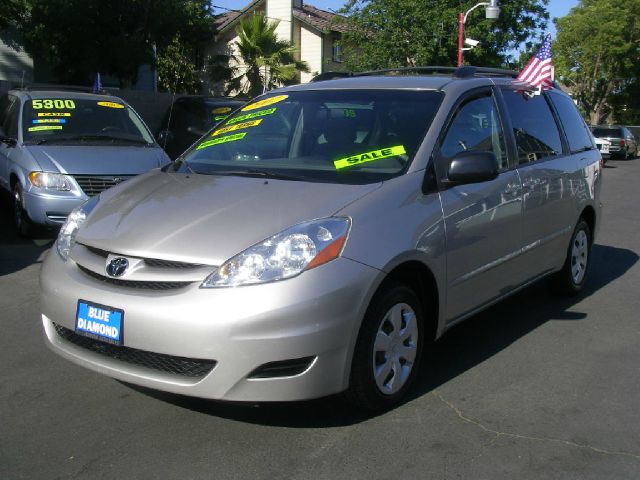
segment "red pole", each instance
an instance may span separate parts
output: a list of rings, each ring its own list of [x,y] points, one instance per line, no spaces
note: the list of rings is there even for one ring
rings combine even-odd
[[[463,53],[464,31],[464,13],[460,12],[458,18],[458,67],[463,66]]]

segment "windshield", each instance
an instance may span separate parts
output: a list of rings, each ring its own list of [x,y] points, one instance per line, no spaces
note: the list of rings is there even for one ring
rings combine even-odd
[[[250,103],[218,125],[195,145],[184,157],[190,171],[209,174],[248,174],[340,183],[373,183],[394,177],[406,171],[431,123],[442,97],[439,92],[427,91],[371,90],[324,90],[320,91],[292,92],[264,97]]]
[[[136,113],[129,107],[119,102],[91,99],[48,98],[28,100],[25,104],[22,123],[24,142],[29,143],[64,143],[103,142],[129,144],[139,144],[144,145],[153,144],[154,140]]]
[[[607,128],[597,127],[592,130],[594,137],[605,138],[622,138],[622,133],[620,128]]]

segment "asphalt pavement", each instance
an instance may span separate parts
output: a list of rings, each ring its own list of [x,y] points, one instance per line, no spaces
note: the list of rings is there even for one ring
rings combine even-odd
[[[50,352],[43,343],[39,313],[38,271],[53,239],[21,240],[12,232],[6,202],[1,205],[0,222],[0,479],[370,479],[640,479],[640,187],[640,160],[609,162],[604,172],[605,215],[594,250],[590,284],[582,295],[569,299],[552,296],[543,284],[535,285],[451,330],[425,358],[424,372],[408,401],[399,407],[376,417],[353,410],[334,398],[291,404],[241,405],[206,401],[161,393],[127,385],[76,366]]]

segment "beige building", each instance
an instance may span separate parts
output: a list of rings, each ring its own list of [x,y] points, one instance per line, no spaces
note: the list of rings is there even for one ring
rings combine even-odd
[[[344,27],[335,21],[336,14],[303,3],[303,0],[254,0],[239,11],[230,11],[216,18],[214,42],[207,50],[208,55],[221,54],[238,56],[236,44],[238,40],[236,30],[241,19],[249,15],[258,14],[265,15],[268,19],[280,20],[276,32],[279,38],[290,42],[296,47],[300,60],[304,61],[310,66],[310,72],[301,74],[301,82],[305,83],[318,74],[329,71],[338,71],[342,69],[339,41]],[[216,94],[222,94],[224,85],[210,85],[211,90]]]

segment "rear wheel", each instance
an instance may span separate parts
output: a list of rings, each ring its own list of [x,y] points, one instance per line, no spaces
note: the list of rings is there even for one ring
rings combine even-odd
[[[567,295],[574,295],[581,291],[586,283],[590,265],[591,257],[592,235],[591,229],[585,220],[581,218],[575,228],[571,240],[568,250],[566,259],[562,269],[552,277],[552,287],[556,292]]]
[[[398,403],[407,391],[417,375],[424,342],[424,318],[421,304],[413,290],[401,284],[393,283],[388,285],[376,294],[367,312],[359,333],[351,368],[349,387],[345,394],[348,401],[360,407],[373,411],[390,408]]]
[[[23,207],[23,192],[20,184],[17,182],[13,189],[12,195],[13,199],[13,217],[15,228],[21,236],[29,237],[33,231],[33,226],[26,212]]]

